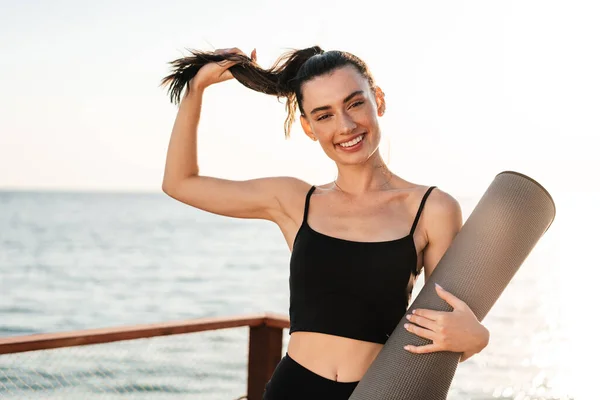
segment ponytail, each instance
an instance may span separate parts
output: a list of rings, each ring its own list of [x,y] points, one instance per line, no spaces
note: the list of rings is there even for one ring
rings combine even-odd
[[[239,54],[220,54],[191,50],[191,55],[170,62],[172,73],[161,80],[161,86],[168,86],[168,92],[172,103],[179,104],[184,87],[189,90],[189,83],[203,65],[213,62],[220,62],[225,60],[238,62],[229,69],[235,79],[245,86],[255,91],[275,96],[287,98],[286,106],[287,116],[284,126],[286,139],[288,138],[292,124],[295,118],[295,111],[298,106],[302,112],[298,97],[301,84],[305,81],[298,74],[304,63],[313,56],[325,53],[320,47],[315,46],[308,48],[289,52],[282,55],[270,69],[263,69],[247,56]]]

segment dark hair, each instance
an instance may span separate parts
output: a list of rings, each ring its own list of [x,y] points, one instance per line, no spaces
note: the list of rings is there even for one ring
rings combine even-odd
[[[325,52],[317,45],[309,48],[288,52],[281,56],[270,69],[264,69],[259,66],[247,56],[233,53],[221,54],[189,50],[193,55],[169,62],[172,66],[172,73],[161,80],[161,86],[169,85],[169,92],[172,103],[179,104],[182,92],[185,87],[189,88],[189,83],[201,67],[211,62],[217,62],[228,60],[239,62],[230,68],[232,75],[245,86],[253,90],[267,94],[287,98],[286,109],[288,114],[284,126],[286,139],[289,137],[290,129],[295,117],[296,105],[303,116],[301,85],[312,79],[347,65],[352,65],[368,80],[370,87],[374,90],[374,80],[366,64],[356,56],[347,52],[334,50]]]

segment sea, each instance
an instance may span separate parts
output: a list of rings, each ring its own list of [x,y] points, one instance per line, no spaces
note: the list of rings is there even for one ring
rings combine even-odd
[[[290,253],[277,226],[266,221],[227,218],[201,211],[172,199],[162,193],[133,193],[22,191],[0,191],[0,338],[203,318],[236,316],[267,312],[287,314],[289,303],[288,273]],[[246,394],[248,327],[86,346],[0,355],[0,399],[238,399]],[[558,224],[559,202],[556,222],[539,242],[484,320],[492,336],[485,350],[459,365],[448,398],[452,400],[599,399],[600,393],[594,382],[587,393],[579,380],[586,351],[577,346],[568,302],[578,295],[573,283],[577,267],[570,263],[572,250],[560,245],[567,236],[567,224]],[[477,197],[458,197],[465,221],[478,201]],[[421,274],[413,293],[415,299],[424,282]],[[284,329],[284,353],[290,333]]]

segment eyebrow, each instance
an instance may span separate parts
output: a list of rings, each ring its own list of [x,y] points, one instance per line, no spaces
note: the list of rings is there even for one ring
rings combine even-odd
[[[345,103],[351,99],[355,96],[360,94],[364,94],[364,90],[358,90],[353,92],[345,98],[344,98],[343,102]],[[310,113],[312,115],[320,111],[327,110],[332,108],[332,107],[328,105],[326,106],[322,106],[314,108]]]

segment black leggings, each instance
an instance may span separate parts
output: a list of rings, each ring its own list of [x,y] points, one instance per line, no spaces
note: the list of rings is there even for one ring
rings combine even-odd
[[[287,353],[278,364],[270,380],[266,385],[262,400],[318,400],[322,399],[333,400],[347,400],[359,382],[338,382],[321,376],[309,370],[291,358]]]

